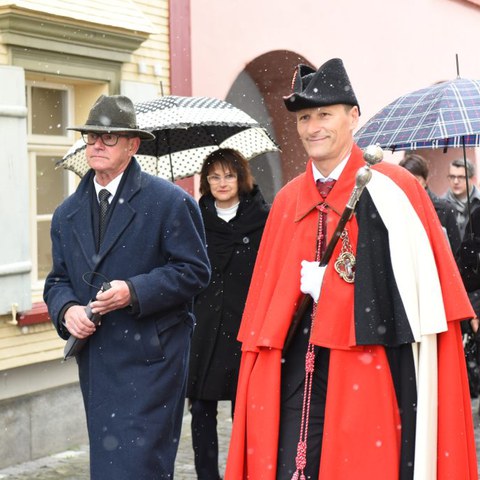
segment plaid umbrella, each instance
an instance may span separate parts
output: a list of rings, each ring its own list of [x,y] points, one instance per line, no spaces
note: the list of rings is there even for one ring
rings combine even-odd
[[[188,177],[200,172],[204,159],[212,152],[221,148],[230,148],[236,150],[249,160],[261,154],[280,150],[264,128],[255,120],[243,111],[224,101],[208,97],[193,97],[166,96],[156,99],[135,104],[138,127],[155,133],[156,141],[142,142],[138,152],[135,156],[144,171],[169,180],[175,180]],[[86,145],[80,139],[56,165],[74,171],[78,176],[83,176],[89,169],[85,153]]]
[[[426,148],[473,147],[480,147],[480,81],[476,80],[458,78],[451,81],[443,82],[403,95],[382,109],[363,126],[355,135],[355,141],[362,148],[374,144],[393,150],[412,150]],[[469,185],[467,181],[467,208],[471,233],[471,210]],[[466,153],[464,148],[463,153],[466,177],[467,167]]]
[[[382,109],[367,122],[355,135],[356,142],[362,148],[372,144],[378,144],[382,147],[394,150],[412,150],[424,148],[471,147],[480,147],[480,81],[458,78],[451,81],[444,82],[403,95]]]

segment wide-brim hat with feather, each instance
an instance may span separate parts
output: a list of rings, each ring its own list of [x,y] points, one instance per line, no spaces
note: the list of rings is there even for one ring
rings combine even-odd
[[[292,82],[292,94],[283,97],[286,108],[290,111],[295,112],[304,109],[339,104],[343,104],[357,106],[360,113],[360,108],[348,76],[341,59],[335,58],[326,62],[317,70],[307,65],[299,64],[295,70]]]
[[[143,140],[154,140],[155,136],[150,132],[138,128],[135,110],[133,103],[129,98],[121,95],[113,95],[111,96],[101,95],[91,109],[85,125],[73,127],[69,127],[66,129],[82,132],[96,132],[115,133],[122,132],[131,133],[133,136],[137,136]]]

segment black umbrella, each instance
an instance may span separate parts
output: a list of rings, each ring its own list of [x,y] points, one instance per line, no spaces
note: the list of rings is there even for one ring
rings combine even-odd
[[[152,100],[135,104],[138,127],[155,133],[156,141],[142,142],[136,157],[143,169],[149,173],[171,180],[175,180],[188,177],[200,172],[205,157],[219,148],[230,148],[239,152],[248,160],[263,153],[278,151],[278,147],[263,127],[255,120],[243,111],[227,102],[215,98],[201,97],[165,96]],[[81,141],[76,143],[57,164],[74,172],[82,177],[89,169],[85,154],[85,145]]]

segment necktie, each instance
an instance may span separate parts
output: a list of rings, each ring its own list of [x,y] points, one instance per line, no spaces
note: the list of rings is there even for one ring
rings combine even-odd
[[[109,191],[105,189],[100,190],[98,195],[99,199],[99,245],[100,245],[103,239],[105,231],[107,213],[109,205],[108,199],[111,195]]]
[[[324,181],[323,181],[319,179],[316,181],[316,185],[319,192],[323,199],[325,199],[335,184],[336,180],[334,179],[328,179]]]

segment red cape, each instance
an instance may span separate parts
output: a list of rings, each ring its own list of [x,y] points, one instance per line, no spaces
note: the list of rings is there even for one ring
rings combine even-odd
[[[322,201],[315,187],[310,161],[306,172],[285,186],[277,195],[266,226],[255,268],[239,335],[243,350],[237,394],[236,409],[225,480],[275,480],[276,474],[282,349],[292,317],[300,300],[300,261],[314,259],[317,222],[316,206]],[[384,348],[380,346],[356,346],[353,307],[354,287],[341,280],[330,264],[326,272],[311,339],[313,343],[331,348],[324,439],[319,477],[333,480],[351,478],[354,471],[356,479],[397,479],[399,470],[400,432],[400,419],[393,385]],[[438,335],[438,442],[437,479],[477,479],[477,466],[470,401],[459,321],[474,315],[463,287],[456,265],[428,196],[406,171],[390,164],[380,164],[374,168],[392,178],[408,196],[428,235],[437,266],[449,330]],[[364,163],[360,150],[355,146],[343,172],[329,196],[328,233],[333,231],[353,188],[355,173]],[[351,242],[355,247],[358,233],[356,221],[353,217],[348,226]],[[340,248],[338,244],[332,258],[337,258]]]

